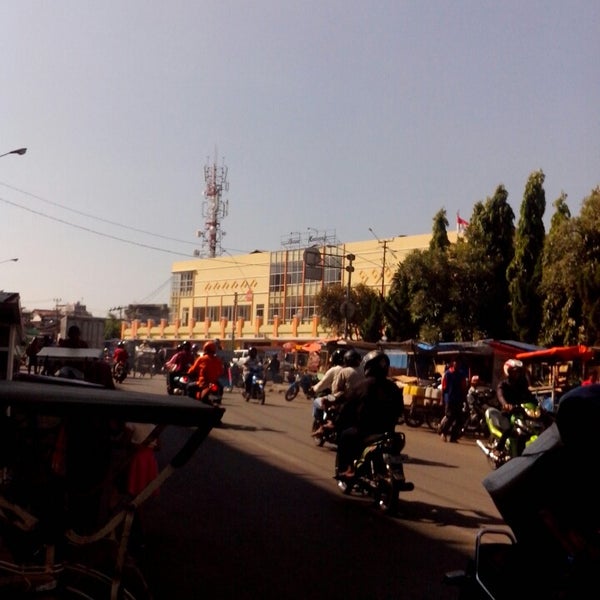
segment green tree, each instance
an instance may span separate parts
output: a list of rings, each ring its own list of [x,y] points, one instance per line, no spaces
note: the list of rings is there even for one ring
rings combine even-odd
[[[542,318],[542,300],[539,293],[542,276],[542,257],[545,234],[543,219],[545,208],[544,174],[541,170],[531,174],[527,182],[521,207],[519,221],[515,237],[515,255],[507,270],[512,316],[512,326],[519,340],[530,343],[535,343],[539,340]]]
[[[364,284],[360,283],[353,288],[356,311],[353,318],[353,322],[360,338],[367,342],[376,342],[381,339],[383,330],[383,301],[379,293],[372,288]]]
[[[577,291],[581,301],[581,314],[582,332],[589,345],[598,345],[600,341],[600,226],[600,187],[596,187],[583,202],[579,217],[576,221],[579,251],[578,261],[575,270],[577,286]]]
[[[109,339],[120,338],[121,334],[121,321],[113,313],[109,313],[105,323],[105,331],[104,335],[105,339]]]
[[[446,211],[445,209],[440,209],[433,219],[432,235],[429,246],[430,250],[435,250],[446,251],[450,246],[450,242],[447,234],[448,222]]]
[[[542,260],[542,280],[540,284],[540,295],[544,298],[542,306],[542,323],[540,343],[547,346],[560,345],[571,345],[579,343],[579,333],[581,325],[581,303],[577,289],[578,262],[580,258],[578,247],[579,236],[576,230],[576,221],[571,220],[571,214],[566,201],[567,195],[563,193],[553,204],[555,211],[552,217],[550,229],[546,238]]]
[[[499,185],[492,197],[483,202],[476,203],[465,236],[467,243],[462,256],[465,289],[464,300],[465,311],[472,314],[472,329],[473,339],[488,337],[498,339],[505,339],[511,336],[508,282],[506,276],[507,269],[514,256],[514,213],[508,202],[508,194],[503,185]]]
[[[341,311],[342,304],[346,299],[346,287],[338,283],[334,283],[323,287],[315,296],[315,303],[317,307],[324,326],[332,331],[333,335],[340,336],[344,335],[345,319]]]
[[[408,287],[408,275],[401,262],[392,278],[390,289],[383,305],[383,314],[385,321],[385,335],[389,341],[403,341],[417,337],[418,333],[418,326],[412,321],[410,310],[410,295]]]

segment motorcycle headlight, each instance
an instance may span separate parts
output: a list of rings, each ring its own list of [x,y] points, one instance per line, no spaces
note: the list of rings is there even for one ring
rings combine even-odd
[[[541,408],[538,406],[534,406],[536,407],[525,407],[525,413],[529,418],[533,419],[537,419],[541,418],[542,412]]]

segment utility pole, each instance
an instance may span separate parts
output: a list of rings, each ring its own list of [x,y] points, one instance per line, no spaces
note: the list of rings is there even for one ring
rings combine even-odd
[[[234,299],[232,319],[231,343],[231,351],[233,352],[235,349],[235,330],[237,318],[238,292],[234,292]]]
[[[343,305],[343,311],[345,322],[345,338],[350,340],[350,323],[355,311],[355,307],[351,300],[351,281],[352,273],[355,270],[352,263],[356,258],[354,254],[347,254],[346,258],[348,261],[348,265],[346,265],[345,269],[348,273],[348,278],[346,292],[346,299]]]
[[[369,230],[377,240],[383,247],[383,254],[381,276],[381,295],[383,299],[385,292],[385,279],[386,257],[388,245],[394,238],[384,240],[380,240],[376,234],[374,233],[373,229],[369,227]]]
[[[58,339],[60,334],[60,321],[59,304],[62,300],[62,298],[53,298],[54,304],[55,304],[56,322],[56,340],[58,343]]]

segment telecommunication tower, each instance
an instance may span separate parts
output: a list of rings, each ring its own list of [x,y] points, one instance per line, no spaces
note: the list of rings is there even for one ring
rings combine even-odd
[[[217,167],[217,155],[215,151],[215,159],[211,165],[209,161],[204,168],[205,184],[204,199],[202,209],[202,215],[204,219],[204,230],[197,230],[197,237],[202,238],[202,245],[203,251],[194,251],[196,256],[204,255],[211,258],[222,254],[221,240],[225,233],[221,229],[221,221],[228,213],[228,199],[222,200],[222,194],[228,190],[229,186],[227,179],[227,167],[223,164]]]

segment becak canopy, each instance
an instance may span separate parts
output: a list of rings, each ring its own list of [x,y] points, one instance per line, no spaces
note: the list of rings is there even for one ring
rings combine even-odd
[[[577,345],[573,346],[559,346],[528,352],[518,353],[515,357],[520,360],[546,360],[555,362],[577,360],[589,360],[593,358],[594,354],[592,349],[583,345]]]

